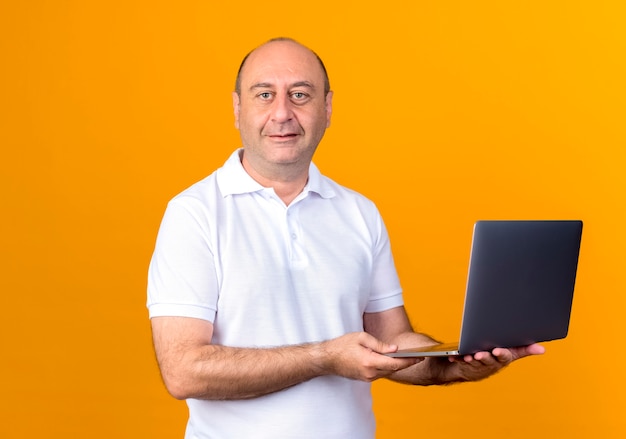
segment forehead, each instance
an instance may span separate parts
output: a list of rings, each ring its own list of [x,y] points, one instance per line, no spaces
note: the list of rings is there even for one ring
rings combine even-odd
[[[322,68],[316,56],[309,49],[291,41],[277,41],[263,45],[252,52],[248,57],[241,71],[241,78],[242,90],[246,90],[258,83],[277,85],[287,85],[305,81],[313,85],[313,87],[323,89],[324,77]]]

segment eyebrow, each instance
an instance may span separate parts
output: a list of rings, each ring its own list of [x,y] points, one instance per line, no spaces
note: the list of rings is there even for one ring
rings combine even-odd
[[[314,90],[316,88],[315,87],[311,82],[307,81],[299,81],[290,85],[290,88],[297,87],[304,87],[309,88]],[[253,90],[263,88],[272,88],[273,84],[265,82],[261,82],[259,83],[253,84],[250,88],[250,90]]]

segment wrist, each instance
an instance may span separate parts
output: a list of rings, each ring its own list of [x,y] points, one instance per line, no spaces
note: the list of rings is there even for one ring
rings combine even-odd
[[[308,345],[310,358],[316,374],[320,376],[333,374],[334,367],[331,354],[328,348],[328,342],[321,342],[319,343],[313,343]]]
[[[468,379],[461,375],[458,364],[449,360],[448,357],[431,357],[425,360],[428,364],[427,366],[430,372],[428,375],[427,384],[425,385],[442,385],[468,381]]]

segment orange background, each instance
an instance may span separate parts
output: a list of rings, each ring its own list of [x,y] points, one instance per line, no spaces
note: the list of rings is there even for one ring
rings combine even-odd
[[[438,388],[413,388],[382,381],[373,385],[380,438],[415,437],[435,432],[440,437],[590,437],[617,438],[626,435],[623,347],[626,282],[626,152],[626,12],[623,1],[425,2],[412,0],[393,2],[321,1],[303,4],[290,2],[117,1],[3,1],[0,5],[1,284],[2,288],[0,438],[171,438],[183,436],[186,405],[169,397],[161,384],[152,351],[145,301],[146,271],[160,220],[168,199],[221,165],[240,141],[233,125],[230,94],[238,64],[246,51],[273,36],[291,36],[314,48],[326,62],[335,94],[333,122],[315,160],[328,176],[376,201],[387,223],[410,314],[419,329],[450,341],[458,335],[472,224],[476,219],[579,218],[586,222],[569,338],[547,344],[548,354],[520,362],[485,382]]]

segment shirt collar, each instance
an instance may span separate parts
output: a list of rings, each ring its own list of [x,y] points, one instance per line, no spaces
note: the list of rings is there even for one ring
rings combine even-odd
[[[217,182],[221,192],[224,197],[231,195],[250,193],[261,191],[265,188],[257,182],[246,172],[241,163],[241,155],[243,152],[243,148],[239,148],[231,154],[229,158],[222,167],[217,170]],[[330,183],[322,175],[315,164],[311,163],[309,167],[309,179],[303,191],[304,193],[312,192],[316,193],[323,198],[331,198],[335,196],[335,192]]]

